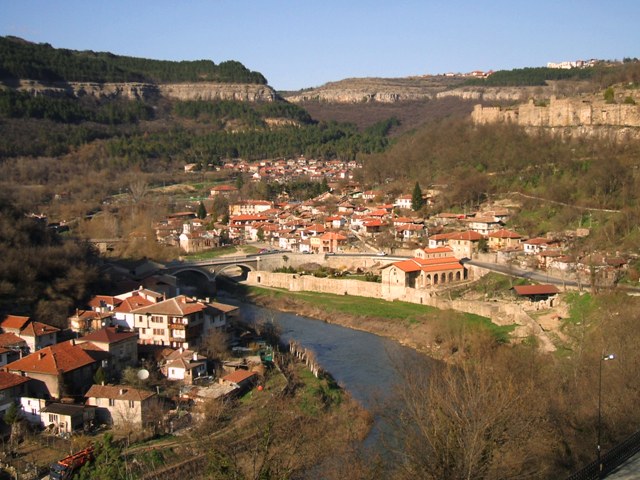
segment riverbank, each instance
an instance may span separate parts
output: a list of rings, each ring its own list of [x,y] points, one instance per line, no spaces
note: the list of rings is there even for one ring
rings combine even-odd
[[[492,336],[500,343],[507,342],[513,326],[499,326],[492,323],[488,318],[452,310],[442,310],[432,307],[397,301],[390,302],[379,299],[351,296],[342,296],[309,292],[291,292],[284,290],[227,283],[225,289],[237,294],[247,301],[256,305],[284,312],[289,312],[352,329],[366,332],[394,340],[400,344],[436,359],[446,359],[460,350],[455,332],[461,329],[476,329]]]

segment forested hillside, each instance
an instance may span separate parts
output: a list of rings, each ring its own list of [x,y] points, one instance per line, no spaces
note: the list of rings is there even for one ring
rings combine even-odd
[[[211,60],[185,61],[168,61],[119,56],[106,52],[80,51],[53,48],[50,44],[36,44],[14,37],[0,37],[0,80],[25,79],[44,81],[109,82],[155,82],[159,83],[212,81],[219,82],[267,84],[267,80],[260,73],[251,71],[236,61],[226,61],[217,65]]]
[[[633,141],[620,143],[591,139],[564,140],[544,132],[531,136],[515,126],[503,125],[474,126],[468,120],[448,120],[430,124],[411,135],[405,136],[383,153],[367,156],[364,161],[366,181],[372,185],[387,185],[388,190],[405,191],[418,180],[424,186],[430,185],[442,192],[441,201],[437,208],[471,212],[482,202],[521,193],[541,199],[535,200],[516,195],[513,200],[524,205],[520,213],[511,226],[531,236],[583,226],[591,226],[596,234],[590,240],[600,247],[610,246],[640,248],[640,235],[637,226],[640,222],[640,178],[637,174],[640,143]]]

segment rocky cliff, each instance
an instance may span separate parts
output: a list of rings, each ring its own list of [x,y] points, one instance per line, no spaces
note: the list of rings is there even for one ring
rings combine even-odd
[[[422,77],[394,78],[370,78],[348,79],[336,82],[331,82],[317,88],[282,94],[286,100],[293,103],[298,103],[314,101],[330,103],[347,104],[370,103],[374,102],[383,103],[393,103],[407,101],[426,100],[435,98],[437,94],[460,83],[463,80],[457,77],[433,76],[426,76]]]
[[[593,95],[559,99],[552,96],[548,103],[536,104],[533,99],[523,104],[511,108],[475,106],[472,116],[472,121],[476,124],[501,123],[512,123],[532,131],[543,129],[565,136],[590,136],[616,138],[620,140],[626,138],[640,138],[640,106],[635,102],[640,102],[640,92],[628,91],[622,94],[613,101],[605,102],[603,96]]]
[[[148,99],[160,96],[172,99],[185,100],[233,100],[253,102],[270,102],[275,100],[276,94],[272,88],[266,85],[252,84],[236,84],[207,82],[168,84],[134,83],[105,83],[75,82],[45,83],[29,80],[22,80],[14,87],[18,90],[28,92],[33,95],[70,96],[80,97],[86,95],[102,98]]]

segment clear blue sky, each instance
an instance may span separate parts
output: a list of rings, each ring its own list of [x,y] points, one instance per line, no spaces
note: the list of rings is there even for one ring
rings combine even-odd
[[[59,48],[113,52],[120,55],[172,60],[210,59],[217,63],[233,59],[265,75],[270,85],[279,90],[297,90],[351,77],[399,77],[412,75],[542,66],[548,62],[581,59],[621,59],[625,57],[640,57],[640,0],[284,0],[101,0],[0,0],[0,36],[13,35],[38,43],[45,42]]]

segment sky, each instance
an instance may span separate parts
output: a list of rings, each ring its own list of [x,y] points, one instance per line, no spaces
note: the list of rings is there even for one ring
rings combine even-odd
[[[275,90],[298,90],[352,77],[401,77],[452,72],[458,73],[544,66],[548,63],[591,58],[610,60],[640,56],[640,0],[270,0],[102,0],[0,0],[0,36],[13,35],[37,43],[48,43],[57,48],[111,52],[115,54],[166,60],[238,60],[250,69],[262,73]]]

